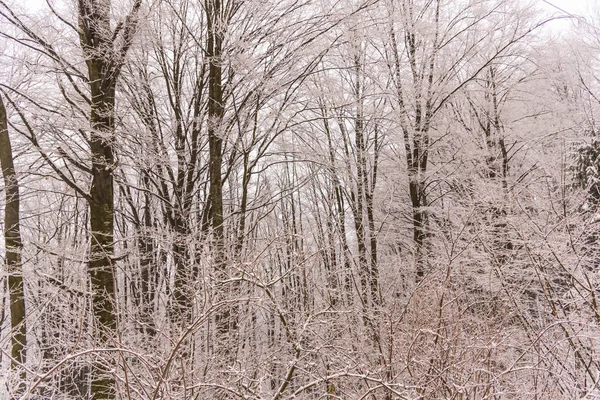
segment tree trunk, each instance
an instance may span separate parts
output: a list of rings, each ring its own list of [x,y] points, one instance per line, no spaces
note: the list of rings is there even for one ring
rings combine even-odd
[[[212,246],[213,266],[217,282],[216,301],[226,299],[227,286],[223,282],[228,278],[225,247],[223,208],[222,151],[223,138],[222,123],[225,112],[224,108],[222,74],[222,48],[224,32],[223,7],[221,0],[206,0],[206,8],[208,29],[207,38],[207,56],[209,63],[209,73],[208,77],[209,87],[208,110],[209,170],[209,178],[210,182],[209,193],[211,210]],[[232,311],[230,306],[225,306],[215,315],[216,333],[219,344],[217,351],[222,357],[224,365],[229,364],[231,329],[235,324]]]
[[[114,254],[114,209],[113,170],[115,161],[112,145],[114,134],[114,121],[112,115],[114,108],[114,89],[107,93],[92,89],[92,112],[91,119],[92,131],[90,139],[90,144],[92,159],[92,183],[90,191],[90,223],[92,235],[90,246],[90,255],[89,270],[93,295],[93,310],[96,326],[96,338],[99,346],[105,346],[115,338],[117,319],[114,308],[116,299],[115,286],[115,279],[112,258]],[[107,399],[114,398],[114,377],[110,376],[101,364],[97,362],[92,372],[92,383],[91,390],[93,399]],[[92,77],[96,75],[95,67],[90,67],[90,81],[95,82]]]
[[[110,1],[78,0],[78,9],[80,43],[86,59],[91,99],[90,130],[89,142],[92,165],[92,178],[89,196],[91,238],[90,247],[89,273],[93,295],[94,337],[96,346],[109,347],[116,337],[117,317],[115,308],[116,290],[113,260],[114,252],[114,181],[113,172],[116,167],[114,152],[115,132],[114,112],[115,106],[115,89],[118,76],[135,31],[137,12],[141,4],[141,0],[136,0],[130,13],[114,32],[111,30]],[[115,380],[111,366],[112,362],[98,362],[91,366],[91,399],[115,399]],[[122,34],[122,43],[115,48],[116,36]]]
[[[23,247],[20,232],[19,205],[20,207],[19,186],[18,179],[15,172],[11,145],[8,133],[6,109],[0,97],[0,163],[4,179],[6,200],[5,205],[5,237],[6,259],[6,271],[8,275],[8,282],[10,305],[11,328],[12,332],[11,343],[11,367],[15,369],[26,361],[26,316],[24,290],[21,260],[21,251]],[[25,387],[21,384],[17,390],[17,394],[22,392]],[[25,375],[22,371],[21,382],[25,381]]]

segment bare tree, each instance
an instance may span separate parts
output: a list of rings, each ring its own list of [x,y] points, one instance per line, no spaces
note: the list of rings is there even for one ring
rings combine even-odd
[[[3,3],[3,15],[17,28],[38,46],[37,50],[61,66],[66,77],[90,107],[89,119],[90,129],[87,139],[91,161],[91,167],[81,167],[92,177],[88,194],[64,175],[60,175],[88,201],[90,209],[90,227],[92,234],[90,245],[89,275],[93,294],[93,313],[95,320],[95,337],[99,347],[112,346],[114,341],[118,319],[115,308],[114,240],[114,207],[113,174],[116,164],[114,153],[115,118],[114,113],[116,84],[128,50],[131,45],[137,22],[137,13],[141,5],[141,1],[134,2],[131,12],[113,28],[111,28],[111,11],[109,2],[81,0],[77,4],[78,26],[68,25],[77,31],[87,70],[87,77],[76,77],[88,85],[89,95],[83,93],[73,79],[71,65],[68,60],[59,55],[52,45],[26,25],[19,16]],[[109,369],[99,362],[92,368],[91,397],[95,399],[115,398],[114,380]],[[37,147],[36,134],[21,111],[20,115],[28,130],[30,140]],[[44,158],[59,170],[52,160],[44,153]]]
[[[26,313],[23,274],[21,256],[23,245],[21,237],[19,181],[14,167],[13,156],[10,138],[8,133],[7,114],[4,104],[0,96],[0,164],[3,174],[5,195],[4,224],[5,229],[4,234],[6,254],[6,272],[8,276],[9,303],[11,327],[11,368],[21,371],[19,375],[21,382],[16,387],[15,394],[21,394],[25,387],[26,376],[23,367],[26,361],[27,344]]]
[[[505,0],[281,1],[169,0],[151,4],[79,0],[75,9],[49,1],[49,24],[0,1],[0,36],[15,49],[8,52],[15,69],[3,69],[2,96],[14,114],[6,123],[16,139],[20,173],[22,256],[27,299],[27,325],[16,323],[10,335],[27,334],[27,360],[12,356],[15,371],[32,371],[17,378],[28,385],[23,397],[152,399],[247,398],[257,399],[412,398],[565,398],[594,394],[598,369],[595,218],[597,146],[579,128],[578,108],[594,117],[592,75],[585,70],[578,79],[561,81],[545,69],[554,60],[536,53],[544,41],[533,34],[542,23],[527,6]],[[580,148],[577,185],[570,181],[569,136],[592,144]],[[1,342],[3,353],[14,344],[6,334]]]
[[[387,57],[395,91],[395,109],[403,141],[412,211],[414,253],[417,281],[421,280],[427,271],[427,239],[430,233],[427,192],[431,182],[428,178],[432,143],[436,140],[432,133],[437,115],[460,89],[489,69],[492,62],[503,57],[508,51],[541,26],[547,21],[521,23],[520,11],[514,10],[507,12],[508,2],[503,1],[450,4],[443,1],[424,2],[409,0],[396,2],[392,1],[389,5],[390,12],[395,15],[399,13],[399,18],[390,20],[389,41]],[[498,35],[493,27],[503,25],[503,32]],[[483,45],[493,43],[492,47],[483,51]],[[477,30],[478,35],[470,35]]]

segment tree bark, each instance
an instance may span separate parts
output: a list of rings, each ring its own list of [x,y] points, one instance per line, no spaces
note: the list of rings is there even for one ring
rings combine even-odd
[[[92,178],[89,196],[91,238],[90,247],[89,273],[93,295],[94,337],[97,346],[107,347],[116,336],[117,318],[115,307],[116,293],[113,259],[114,253],[114,182],[113,171],[117,167],[114,153],[115,129],[114,115],[116,82],[125,56],[130,46],[136,26],[136,15],[142,1],[135,1],[132,11],[113,33],[110,24],[110,2],[103,0],[78,0],[78,9],[81,47],[86,58],[91,99],[90,128],[89,144],[92,163]],[[115,398],[115,379],[106,363],[96,362],[92,365],[90,397],[94,400]],[[122,32],[123,43],[115,49],[115,39],[118,32]]]
[[[97,90],[92,90],[92,113],[91,117],[92,131],[90,139],[90,144],[92,159],[92,183],[90,191],[90,223],[92,235],[90,246],[90,255],[89,270],[93,294],[93,310],[96,324],[96,338],[100,346],[106,345],[114,338],[117,322],[117,318],[114,308],[116,298],[114,268],[112,260],[114,253],[114,201],[113,180],[114,152],[112,146],[114,131],[114,123],[112,115],[114,107],[114,97],[112,92],[107,94],[102,93]],[[115,380],[101,367],[96,364],[92,377],[92,399],[114,398],[113,386]],[[90,70],[90,81],[96,72],[93,66]]]
[[[26,361],[26,313],[23,278],[21,260],[21,253],[23,246],[20,231],[20,222],[19,211],[20,205],[19,184],[14,167],[11,143],[8,133],[6,109],[0,96],[0,163],[4,179],[6,200],[5,205],[5,228],[6,270],[8,277],[8,282],[10,305],[11,328],[12,332],[11,339],[11,368],[16,369]],[[20,384],[16,394],[23,392],[24,386]],[[25,375],[22,371],[21,381],[25,381]]]
[[[210,183],[209,190],[211,226],[212,230],[212,258],[216,281],[216,302],[225,299],[227,290],[225,282],[228,277],[225,249],[223,206],[223,189],[222,168],[223,158],[222,149],[223,143],[222,130],[225,111],[224,106],[222,74],[222,48],[225,29],[223,18],[225,11],[221,0],[206,0],[207,26],[208,30],[206,52],[209,64],[208,82],[209,86],[207,115],[209,120],[207,124],[209,147],[209,177]],[[235,324],[234,314],[230,306],[225,306],[215,316],[215,329],[219,345],[215,348],[222,358],[224,366],[229,363],[231,352],[231,331]]]

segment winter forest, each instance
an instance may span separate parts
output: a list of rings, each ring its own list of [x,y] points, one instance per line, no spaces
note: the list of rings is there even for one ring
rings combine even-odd
[[[118,400],[289,399],[600,399],[600,157],[600,18],[576,19],[537,0],[50,0],[34,2],[0,0],[0,216],[0,305],[0,399]]]

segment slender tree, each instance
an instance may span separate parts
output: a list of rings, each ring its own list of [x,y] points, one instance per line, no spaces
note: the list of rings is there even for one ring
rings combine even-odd
[[[26,362],[27,339],[25,298],[21,257],[23,246],[20,229],[20,208],[19,181],[14,166],[12,149],[8,130],[6,109],[0,96],[0,164],[4,178],[5,198],[4,223],[5,229],[4,234],[6,254],[5,266],[8,279],[10,319],[12,332],[11,337],[11,368],[25,371],[19,367]],[[20,384],[16,393],[23,391],[24,385]],[[23,371],[19,377],[24,381],[26,376]]]

